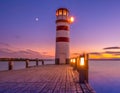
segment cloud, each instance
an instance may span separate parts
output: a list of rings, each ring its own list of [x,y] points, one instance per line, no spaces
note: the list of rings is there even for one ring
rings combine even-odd
[[[15,36],[16,39],[20,39],[22,37],[18,35]]]
[[[72,53],[72,55],[80,55],[80,53]]]
[[[5,48],[0,48],[0,57],[3,58],[5,57],[10,58],[39,58],[43,59],[48,58],[53,58],[53,56],[49,55],[45,55],[39,52],[28,49],[25,50],[13,51],[9,49]]]
[[[48,54],[48,52],[42,52],[42,54]]]
[[[0,48],[0,52],[5,52],[9,53],[14,52],[12,50],[5,48]]]
[[[120,51],[115,52],[117,51],[107,51],[103,53],[105,53],[115,55],[120,55]]]
[[[101,55],[103,53],[97,52],[91,52],[88,54],[93,55]]]
[[[0,48],[3,47],[11,47],[8,43],[0,42]]]
[[[119,47],[115,46],[117,47],[109,47],[103,48],[103,50],[114,49],[120,49],[120,47]]]
[[[103,54],[108,54],[116,56],[120,55],[120,51],[106,51],[104,52],[91,52],[88,54],[93,55],[98,55],[99,56]]]

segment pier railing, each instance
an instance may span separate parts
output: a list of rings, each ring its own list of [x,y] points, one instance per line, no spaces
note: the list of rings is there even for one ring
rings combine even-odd
[[[77,73],[81,73],[79,75],[79,81],[80,83],[84,83],[86,81],[88,84],[88,68],[89,70],[88,63],[88,54],[83,54],[77,57],[73,58],[70,59],[70,64],[73,68],[73,70],[77,70],[79,72]]]
[[[89,71],[88,73],[89,69],[88,61],[89,55],[84,53],[85,54],[79,55],[81,56],[75,57],[70,59],[70,64],[73,68],[74,71],[75,69],[78,73],[78,76],[80,85],[84,92],[85,93],[89,93],[90,92],[91,93],[96,93],[89,84],[89,78],[88,76],[89,74],[88,75]],[[86,91],[90,91],[88,92]]]
[[[45,63],[45,61],[53,61],[55,59],[34,59],[20,58],[0,58],[0,61],[3,62],[8,62],[8,70],[13,70],[14,62],[25,62],[25,66],[26,68],[30,67],[29,64],[31,62],[36,62],[36,66],[39,66],[39,62],[41,62],[41,65],[44,65]]]

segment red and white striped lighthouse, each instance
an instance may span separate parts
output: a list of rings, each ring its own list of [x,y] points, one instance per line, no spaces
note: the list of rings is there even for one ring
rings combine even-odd
[[[58,64],[65,64],[69,62],[69,41],[70,43],[69,32],[70,34],[69,27],[70,24],[69,19],[69,10],[65,8],[60,8],[56,10],[56,48],[55,59],[55,63]]]

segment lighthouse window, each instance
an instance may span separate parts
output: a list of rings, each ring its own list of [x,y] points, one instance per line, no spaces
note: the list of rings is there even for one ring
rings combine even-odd
[[[66,15],[67,14],[65,9],[64,11],[63,9],[63,15]]]
[[[59,15],[62,15],[62,10],[59,10]]]

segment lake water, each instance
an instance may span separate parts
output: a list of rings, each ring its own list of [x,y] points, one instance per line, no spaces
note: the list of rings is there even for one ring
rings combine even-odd
[[[90,83],[94,89],[95,89],[97,93],[120,93],[120,61],[90,61],[89,64],[90,64],[89,69],[89,79]]]
[[[14,62],[13,70],[24,69],[25,67],[25,61],[21,62],[17,61],[19,62]],[[0,71],[4,70],[8,70],[8,62],[0,62]],[[53,61],[44,61],[44,64],[55,64],[55,62]],[[35,66],[36,64],[36,62],[35,61],[31,62],[30,60],[29,65],[30,66]],[[40,65],[41,65],[41,62],[37,63]]]
[[[97,93],[120,93],[120,61],[89,61],[89,82],[93,88],[94,88]],[[12,69],[21,69],[25,68],[25,62],[15,62],[14,64],[14,68]],[[0,62],[0,70],[7,70],[8,66],[7,68],[8,65],[7,64],[9,63],[5,62]],[[46,61],[45,64],[54,64],[54,62],[52,61]],[[30,62],[29,66],[34,66],[35,64],[35,62]],[[39,65],[41,65],[41,62],[39,62]]]

